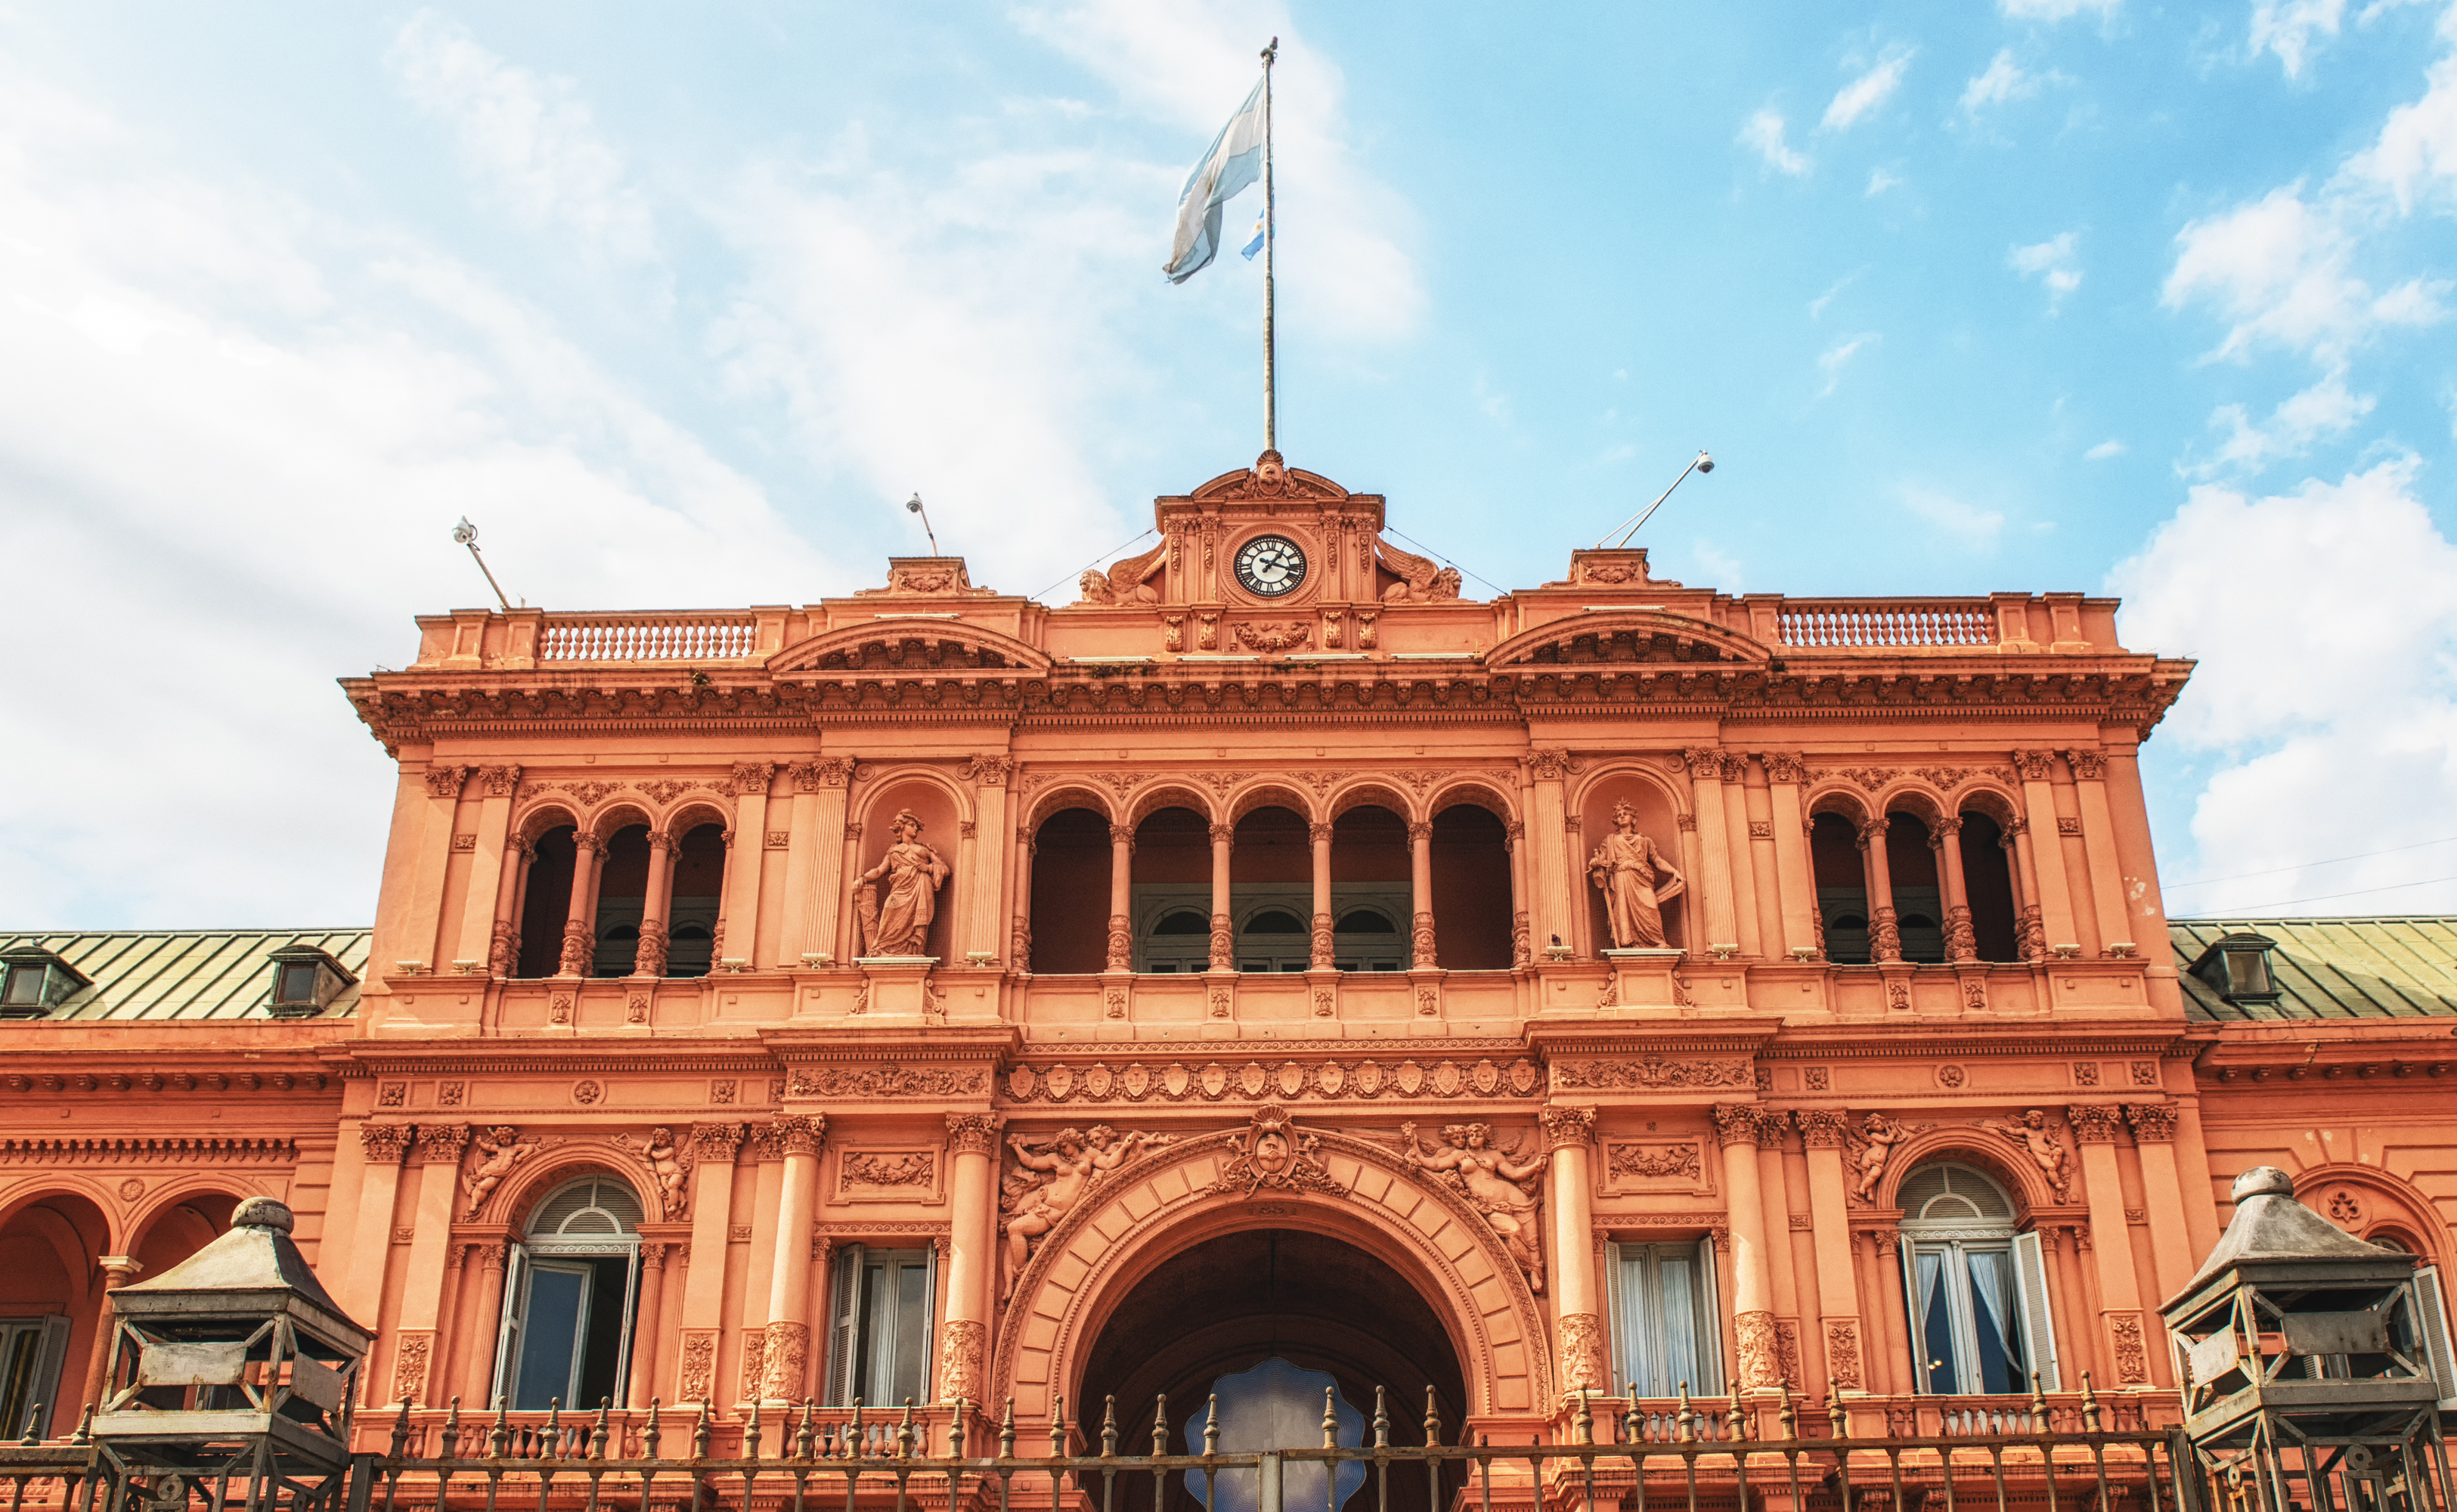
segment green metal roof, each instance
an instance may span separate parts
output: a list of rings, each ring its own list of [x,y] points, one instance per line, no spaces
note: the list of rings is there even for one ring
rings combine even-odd
[[[93,983],[33,1022],[268,1019],[275,976],[270,952],[293,944],[318,947],[337,959],[353,976],[364,976],[372,935],[369,928],[330,929],[103,931],[0,934],[0,949],[32,945],[54,953]],[[351,1017],[360,998],[356,984],[342,988],[320,1016]]]
[[[2203,920],[2170,922],[2170,933],[2190,1018],[2209,1022],[2457,1016],[2457,918],[2436,917]],[[2280,997],[2275,1003],[2232,1003],[2189,969],[2221,936],[2255,932],[2274,942],[2269,971]]]

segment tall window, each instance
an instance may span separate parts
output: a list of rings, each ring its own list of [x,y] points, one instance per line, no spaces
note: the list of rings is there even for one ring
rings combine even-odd
[[[0,1436],[12,1440],[31,1431],[47,1436],[50,1419],[56,1417],[57,1390],[69,1338],[70,1320],[62,1315],[0,1319]],[[38,1408],[46,1421],[33,1420]]]
[[[1611,1247],[1613,1336],[1620,1386],[1633,1396],[1674,1397],[1685,1383],[1692,1395],[1718,1395],[1724,1390],[1712,1239],[1688,1243],[1615,1245]]]
[[[630,1186],[612,1177],[587,1176],[560,1188],[540,1203],[522,1240],[512,1250],[496,1364],[497,1393],[516,1411],[542,1411],[559,1402],[565,1409],[585,1410],[622,1397],[639,1274],[637,1224],[642,1212]]]
[[[877,1250],[851,1245],[835,1252],[829,1370],[829,1401],[841,1406],[857,1399],[874,1406],[930,1400],[931,1327],[935,1312],[935,1266],[930,1253],[922,1250]]]
[[[1940,1163],[1917,1170],[1905,1178],[1898,1199],[1904,1212],[1901,1247],[1916,1384],[1921,1392],[1948,1394],[2012,1394],[2028,1392],[2034,1370],[2046,1389],[2059,1389],[2040,1241],[2034,1232],[2014,1232],[2013,1205],[1994,1182],[1969,1167]]]

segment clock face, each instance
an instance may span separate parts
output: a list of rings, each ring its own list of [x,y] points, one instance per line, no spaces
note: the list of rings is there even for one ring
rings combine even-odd
[[[1239,550],[1234,563],[1236,578],[1246,590],[1263,597],[1277,597],[1292,591],[1303,583],[1307,570],[1306,555],[1294,542],[1279,535],[1265,535],[1250,540]]]

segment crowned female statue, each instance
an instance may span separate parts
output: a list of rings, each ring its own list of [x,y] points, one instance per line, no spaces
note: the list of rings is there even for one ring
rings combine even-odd
[[[1660,906],[1684,889],[1682,878],[1652,839],[1638,831],[1634,809],[1626,800],[1616,803],[1613,815],[1615,832],[1589,858],[1588,870],[1592,884],[1602,892],[1614,948],[1664,947],[1666,943]]]
[[[890,824],[893,841],[878,863],[857,879],[857,902],[865,957],[919,956],[924,954],[929,926],[935,916],[935,893],[952,870],[934,849],[920,842],[922,822],[909,809],[899,811]],[[888,890],[882,901],[876,883],[886,878]]]

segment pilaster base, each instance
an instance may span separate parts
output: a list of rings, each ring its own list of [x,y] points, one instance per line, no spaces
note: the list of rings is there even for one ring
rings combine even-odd
[[[898,1016],[919,1020],[937,1011],[927,981],[939,959],[930,957],[858,957],[855,963],[863,973],[869,998],[864,1011],[872,1017]]]

